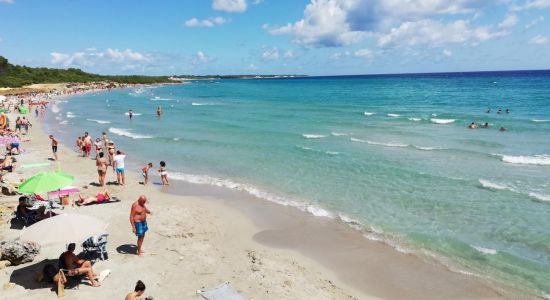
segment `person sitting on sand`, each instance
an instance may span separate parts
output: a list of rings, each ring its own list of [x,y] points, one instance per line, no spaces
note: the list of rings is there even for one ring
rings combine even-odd
[[[100,285],[96,280],[97,275],[94,274],[91,262],[86,260],[80,259],[74,254],[75,246],[74,242],[68,245],[67,251],[62,254],[60,258],[63,267],[69,270],[68,273],[69,276],[73,276],[82,274],[86,274],[91,283],[93,287],[99,287]]]
[[[470,124],[469,124],[468,128],[471,129],[476,129],[478,126],[473,122]]]
[[[148,173],[149,169],[153,167],[153,165],[150,161],[146,166],[142,168],[142,175],[144,178],[144,183],[142,184],[147,185],[148,183]]]
[[[79,200],[75,201],[75,204],[79,206],[86,205],[94,203],[98,203],[98,204],[110,202],[118,202],[116,201],[112,201],[111,198],[109,191],[105,188],[102,192],[99,192],[94,196],[85,197],[81,194],[79,194]]]
[[[4,159],[1,163],[0,166],[1,170],[11,172],[15,171],[16,164],[15,163],[16,160],[11,156],[10,155],[6,155]]]
[[[141,280],[138,280],[134,289],[134,292],[129,293],[125,298],[125,300],[136,300],[140,298],[143,294],[146,288],[144,284]]]

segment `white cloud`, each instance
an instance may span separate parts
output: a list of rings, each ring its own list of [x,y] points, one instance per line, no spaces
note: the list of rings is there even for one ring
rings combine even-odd
[[[247,7],[247,5],[246,0],[213,0],[212,7],[215,10],[229,12],[233,13],[246,11]]]
[[[446,57],[451,57],[453,55],[452,51],[448,50],[449,49],[444,49],[442,52],[442,54]]]
[[[198,64],[202,64],[207,63],[213,60],[212,59],[212,58],[208,56],[201,51],[198,51],[195,56],[193,62],[193,64],[197,65]]]
[[[13,0],[0,0],[0,3],[8,4],[12,4],[16,2]]]
[[[283,56],[285,57],[283,58],[294,58],[295,56],[295,54],[293,50],[291,49],[290,49],[286,51]]]
[[[201,20],[194,18],[188,20],[183,24],[187,27],[213,27],[219,25],[221,25],[227,22],[225,18],[221,17],[217,16],[219,17],[215,17]]]
[[[386,27],[397,24],[416,21],[439,15],[452,14],[478,13],[480,8],[500,0],[457,0],[453,1],[441,0],[386,0],[382,1],[362,0],[311,0],[304,10],[304,18],[294,23],[289,23],[285,26],[273,27],[264,24],[264,28],[273,35],[284,34],[293,35],[295,43],[310,47],[326,47],[343,46],[358,42],[363,38],[381,30]]]
[[[502,29],[508,29],[513,27],[517,24],[518,20],[518,17],[514,14],[510,14],[506,16],[502,22],[498,24],[498,27]]]
[[[265,60],[278,60],[280,56],[280,54],[278,48],[274,47],[265,49],[261,56],[262,59]]]
[[[113,64],[124,65],[132,63],[142,63],[149,62],[153,60],[152,56],[144,54],[128,49],[122,50],[109,48],[104,51],[99,51],[93,47],[82,51],[67,54],[67,53],[54,52],[50,53],[51,59],[51,64],[58,65],[65,67],[70,67],[74,66],[78,67],[87,66],[106,65]]]
[[[402,46],[412,46],[425,44],[436,45],[441,45],[451,43],[470,43],[475,44],[506,35],[507,31],[500,31],[492,32],[489,27],[484,26],[475,28],[471,27],[469,21],[463,20],[459,20],[448,23],[444,23],[428,19],[418,21],[402,23],[398,28],[392,28],[388,34],[380,36],[377,43],[379,47]]]
[[[351,56],[351,52],[347,51],[343,51],[345,52],[340,52],[334,53],[329,57],[334,60],[338,60],[343,58]]]
[[[372,59],[373,58],[373,54],[372,51],[366,48],[362,49],[360,49],[354,52],[354,56],[357,57],[361,58]]]
[[[550,8],[550,0],[528,0],[522,5],[516,5],[511,8],[511,10],[516,11],[518,11],[530,9],[541,9]]]
[[[530,39],[529,43],[534,44],[543,45],[541,44],[545,44],[550,40],[547,37],[540,35],[538,35]]]
[[[544,17],[542,16],[538,16],[540,17],[536,18],[529,23],[524,26],[525,30],[527,30],[531,28],[544,21]]]

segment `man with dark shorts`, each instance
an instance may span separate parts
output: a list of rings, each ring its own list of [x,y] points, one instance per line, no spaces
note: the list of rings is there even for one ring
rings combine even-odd
[[[54,135],[49,135],[50,141],[51,139],[51,143],[52,151],[54,156],[54,160],[58,160],[57,152],[58,142],[53,136]]]
[[[132,228],[133,233],[135,233],[137,237],[137,255],[140,256],[142,255],[143,251],[141,250],[144,238],[148,228],[146,220],[146,215],[152,213],[145,205],[147,201],[147,196],[141,195],[136,202],[132,205],[131,210],[130,217],[130,221]]]

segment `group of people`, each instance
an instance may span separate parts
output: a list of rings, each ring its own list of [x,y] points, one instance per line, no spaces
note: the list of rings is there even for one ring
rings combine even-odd
[[[488,122],[477,124],[475,122],[471,122],[468,126],[469,129],[486,128],[490,128],[490,124]],[[506,128],[501,126],[499,129],[499,131],[503,132],[508,130]],[[502,114],[503,112],[504,111],[500,108],[499,109],[498,107],[497,114]],[[507,114],[511,113],[510,112],[510,110],[508,107],[504,112]],[[491,113],[491,108],[489,108],[484,112],[488,113]]]

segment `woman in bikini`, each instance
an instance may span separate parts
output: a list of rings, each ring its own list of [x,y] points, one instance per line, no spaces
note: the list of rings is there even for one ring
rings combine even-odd
[[[106,161],[104,157],[104,153],[102,152],[101,151],[98,155],[98,158],[96,159],[96,163],[99,179],[99,185],[103,187],[104,185],[105,187],[105,180],[107,169],[107,165]]]
[[[163,187],[165,185],[169,185],[169,183],[167,177],[166,163],[163,161],[160,162],[160,167],[158,171],[159,171],[161,178]]]

